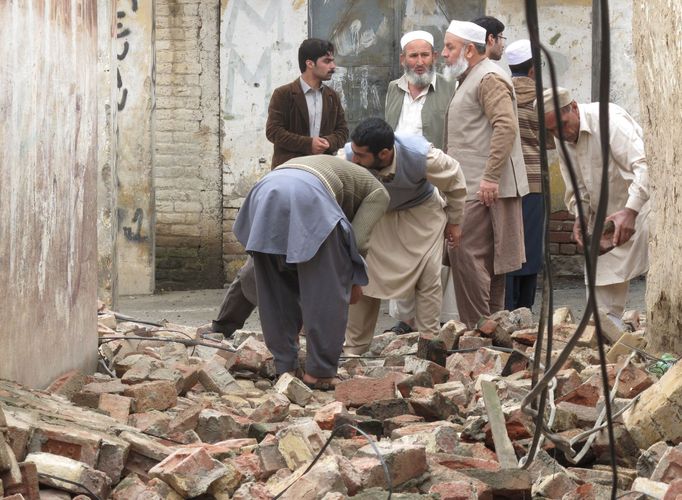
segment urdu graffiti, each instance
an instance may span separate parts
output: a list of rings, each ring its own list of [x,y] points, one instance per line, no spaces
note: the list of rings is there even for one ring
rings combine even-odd
[[[138,0],[130,0],[129,5],[130,10],[123,9],[117,11],[117,32],[116,36],[122,51],[116,55],[119,62],[126,59],[130,50],[130,46],[128,38],[131,33],[130,27],[126,27],[126,18],[132,13],[138,12]],[[117,68],[117,86],[119,94],[119,99],[117,103],[118,111],[124,111],[128,95],[128,89],[124,87],[123,80],[121,73],[120,64]],[[119,2],[120,6],[127,2]]]

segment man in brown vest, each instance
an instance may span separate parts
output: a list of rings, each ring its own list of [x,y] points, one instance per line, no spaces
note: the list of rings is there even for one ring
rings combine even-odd
[[[511,79],[501,68],[486,57],[486,29],[471,22],[452,21],[446,32],[442,54],[447,64],[447,72],[459,80],[459,86],[449,106],[446,124],[446,152],[459,161],[467,182],[467,198],[460,245],[449,250],[460,318],[469,328],[473,328],[481,317],[487,316],[504,308],[505,273],[519,269],[525,259],[521,202],[521,197],[529,191],[519,135],[515,96]]]

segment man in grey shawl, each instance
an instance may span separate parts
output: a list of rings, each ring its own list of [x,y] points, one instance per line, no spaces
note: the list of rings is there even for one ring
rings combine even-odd
[[[318,155],[291,159],[275,169],[258,182],[248,194],[235,222],[234,233],[252,257],[254,263],[259,313],[265,342],[274,357],[277,374],[295,373],[298,362],[298,331],[305,324],[307,353],[303,382],[316,389],[328,389],[334,386],[347,323],[349,303],[357,301],[361,295],[361,286],[368,282],[364,259],[360,256],[367,252],[371,230],[387,209],[389,195],[379,181],[364,168],[337,157]]]

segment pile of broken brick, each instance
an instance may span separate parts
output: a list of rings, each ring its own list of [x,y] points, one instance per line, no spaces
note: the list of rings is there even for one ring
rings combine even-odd
[[[288,374],[275,381],[273,360],[258,332],[238,331],[231,340],[204,338],[195,346],[196,328],[169,324],[162,327],[118,319],[104,308],[99,315],[100,339],[101,374],[66,373],[43,391],[30,390],[12,382],[0,380],[0,498],[35,500],[98,499],[273,499],[384,499],[391,488],[394,499],[557,498],[571,499],[610,498],[612,478],[608,434],[603,428],[574,442],[570,441],[599,423],[603,401],[596,332],[590,325],[552,384],[546,420],[554,439],[543,439],[530,465],[520,466],[531,445],[535,424],[521,403],[531,388],[531,361],[537,330],[527,309],[498,313],[468,332],[457,322],[446,323],[438,337],[387,333],[376,336],[368,356],[343,358],[340,373],[346,379],[332,392],[314,391]],[[627,410],[613,419],[619,498],[682,498],[682,363],[673,364],[660,379],[646,370],[651,360],[643,355],[644,333],[638,313],[630,313],[625,319],[633,331],[604,330],[610,341],[606,364],[611,387],[617,381],[612,411]],[[559,352],[576,327],[567,309],[556,310],[553,351]],[[185,344],[160,340],[184,339]]]

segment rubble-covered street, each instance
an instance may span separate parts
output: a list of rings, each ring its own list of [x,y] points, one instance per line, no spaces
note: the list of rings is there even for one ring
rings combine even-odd
[[[529,449],[535,428],[533,420],[520,406],[531,385],[530,361],[538,330],[528,309],[497,313],[471,332],[454,321],[446,324],[437,339],[390,333],[377,335],[368,356],[342,359],[342,382],[333,392],[312,391],[297,378],[285,375],[275,382],[273,361],[258,332],[238,331],[232,340],[196,339],[196,328],[173,324],[159,327],[119,320],[102,307],[99,316],[99,336],[115,339],[101,343],[101,372],[91,376],[71,371],[53,382],[46,391],[33,391],[8,381],[0,381],[0,495],[13,500],[214,498],[219,499],[303,499],[387,499],[389,477],[394,498],[484,499],[489,498],[610,498],[612,476],[606,430],[570,440],[604,420],[596,332],[590,325],[551,386],[545,421],[559,444],[545,438],[530,467],[519,468],[519,460]],[[612,328],[604,331],[613,344],[607,354],[609,381],[615,392],[613,413],[630,407],[614,419],[619,498],[679,498],[682,486],[682,364],[665,363],[646,357],[640,318],[633,310],[623,318],[632,331],[621,335]],[[554,348],[557,354],[577,326],[566,308],[555,311]],[[576,454],[585,448],[577,464],[571,463],[568,442]],[[333,434],[333,438],[310,470],[309,466]]]

